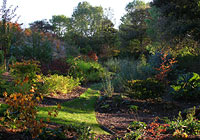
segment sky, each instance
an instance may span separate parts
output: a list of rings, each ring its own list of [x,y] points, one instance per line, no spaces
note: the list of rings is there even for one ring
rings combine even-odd
[[[51,19],[53,15],[64,15],[68,17],[71,17],[73,10],[78,4],[80,2],[85,1],[89,2],[92,6],[101,6],[104,8],[108,8],[110,7],[113,11],[114,14],[113,21],[115,24],[115,28],[116,26],[117,28],[120,23],[120,19],[125,13],[125,7],[128,3],[134,1],[132,0],[7,0],[7,6],[13,5],[13,8],[17,6],[18,6],[16,13],[18,17],[19,16],[20,16],[18,21],[19,23],[23,23],[23,27],[28,27],[28,24],[37,20],[48,19],[46,20]],[[146,2],[150,2],[152,0],[143,0]],[[1,1],[0,6],[2,5],[2,0]]]

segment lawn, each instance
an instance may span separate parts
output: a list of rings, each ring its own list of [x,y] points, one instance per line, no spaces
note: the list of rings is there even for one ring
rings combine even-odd
[[[80,125],[83,123],[85,123],[85,125],[89,125],[94,133],[99,134],[108,134],[100,128],[98,123],[96,119],[95,110],[95,104],[97,99],[100,94],[99,92],[89,89],[84,93],[80,96],[80,97],[70,101],[62,103],[61,106],[61,110],[59,110],[59,113],[57,117],[56,118],[52,117],[50,118],[52,122],[54,122],[60,124],[69,124]],[[50,107],[40,107],[39,110],[38,117],[46,119],[45,118],[49,117],[48,115],[48,111],[56,108],[56,106],[52,106]]]

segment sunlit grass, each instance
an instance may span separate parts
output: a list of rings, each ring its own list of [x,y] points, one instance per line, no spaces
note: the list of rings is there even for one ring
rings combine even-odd
[[[89,89],[87,91],[78,98],[75,99],[71,101],[66,102],[62,104],[61,105],[61,110],[59,110],[59,113],[57,117],[56,118],[52,117],[50,117],[51,121],[60,124],[70,124],[79,125],[82,123],[86,123],[84,124],[90,126],[93,132],[99,134],[108,134],[100,128],[99,125],[96,120],[95,109],[95,104],[97,99],[100,94],[99,92]],[[48,115],[48,111],[56,108],[56,106],[51,106],[53,107],[40,107],[39,110],[38,117],[40,118],[44,118],[44,119],[49,117]]]

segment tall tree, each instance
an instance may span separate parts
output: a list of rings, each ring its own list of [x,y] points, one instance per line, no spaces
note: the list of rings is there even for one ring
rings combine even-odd
[[[55,15],[51,17],[53,18],[51,19],[50,20],[51,25],[52,23],[54,33],[60,38],[64,37],[64,36],[68,29],[68,27],[70,23],[70,18],[65,17],[67,16],[61,15]]]
[[[134,1],[129,3],[126,7],[127,14],[124,15],[121,20],[122,22],[122,23],[119,28],[120,30],[120,37],[122,41],[122,46],[127,47],[129,47],[129,50],[131,50],[131,52],[135,52],[144,53],[144,48],[147,44],[149,41],[149,39],[146,32],[147,28],[146,22],[145,21],[149,16],[148,9],[148,5],[147,5],[142,1],[138,0],[134,0]]]
[[[48,32],[52,32],[53,29],[52,25],[50,25],[49,21],[48,21],[45,19],[41,20],[35,21],[34,22],[29,24],[31,29],[36,30],[38,30],[45,33]]]
[[[80,2],[76,8],[75,9],[72,16],[73,27],[74,31],[80,35],[84,36],[85,37],[90,37],[96,33],[98,28],[101,24],[101,23],[103,16],[103,8],[98,6],[94,7],[92,6],[87,2]]]
[[[94,37],[97,32],[99,32],[99,30],[103,20],[103,8],[100,6],[96,6],[94,7],[87,2],[80,2],[76,8],[75,8],[71,18],[70,17],[69,23],[67,26],[67,33],[65,34],[65,38],[71,43],[81,48],[82,51],[83,49],[85,53],[93,47]]]
[[[200,1],[198,0],[153,0],[153,1],[150,6],[154,6],[159,9],[159,11],[161,14],[160,18],[161,18],[160,22],[162,22],[162,26],[160,26],[161,31],[163,35],[163,38],[167,41],[173,40],[177,38],[178,40],[186,38],[192,38],[195,40],[200,41],[199,37],[200,35]]]
[[[11,31],[10,33],[11,27],[10,28],[11,23],[11,19],[12,21],[16,16],[15,12],[17,8],[17,7],[13,8],[13,10],[11,5],[8,9],[7,6],[7,0],[3,0],[2,6],[0,10],[0,22],[1,20],[0,25],[0,49],[3,50],[4,54],[4,65],[6,70],[6,61],[7,57],[9,54],[9,50],[11,46]]]

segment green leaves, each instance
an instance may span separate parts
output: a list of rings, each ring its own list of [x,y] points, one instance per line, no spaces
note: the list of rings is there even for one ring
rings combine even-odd
[[[127,95],[134,98],[142,99],[155,98],[161,97],[161,96],[164,91],[165,85],[160,82],[152,78],[149,78],[145,80],[136,80],[128,81],[128,82],[125,87],[125,92],[129,94]]]
[[[46,87],[46,94],[49,93],[55,93],[59,92],[64,93],[68,93],[70,92],[76,87],[80,84],[79,81],[79,79],[73,79],[72,77],[66,76],[68,77],[62,76],[60,76],[56,74],[54,75],[49,76],[51,77],[45,77],[44,80],[44,87]]]
[[[173,85],[171,85],[171,89],[170,93],[177,99],[192,100],[198,99],[199,96],[200,98],[200,76],[196,73],[188,73],[186,74],[181,74],[178,78],[175,84]]]

